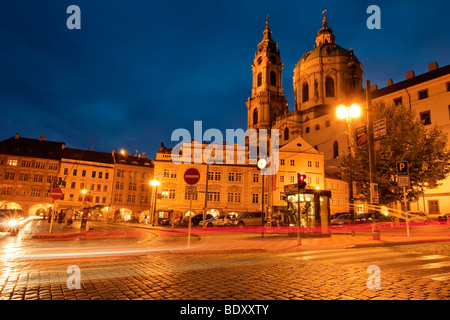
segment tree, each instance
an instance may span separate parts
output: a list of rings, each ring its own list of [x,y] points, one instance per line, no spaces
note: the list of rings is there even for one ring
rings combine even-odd
[[[373,112],[372,116],[374,120],[386,118],[387,137],[374,143],[376,162],[376,171],[379,194],[380,204],[389,204],[403,199],[403,189],[397,186],[396,175],[396,161],[408,161],[411,185],[407,192],[407,200],[416,201],[422,190],[420,185],[426,183],[432,188],[440,185],[439,181],[445,179],[450,172],[450,153],[447,147],[447,136],[436,125],[425,127],[413,111],[402,105],[387,105],[383,103],[373,104]],[[370,175],[369,168],[368,143],[361,146],[352,145],[353,155],[351,166],[353,174],[353,180],[357,184],[365,198],[369,200],[369,193]],[[341,164],[344,173],[348,172],[349,164],[349,157],[345,156]]]

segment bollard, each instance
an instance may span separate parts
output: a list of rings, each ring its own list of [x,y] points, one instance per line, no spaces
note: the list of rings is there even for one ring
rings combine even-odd
[[[380,230],[380,226],[374,223],[372,226],[372,234],[373,240],[379,240],[381,239]]]

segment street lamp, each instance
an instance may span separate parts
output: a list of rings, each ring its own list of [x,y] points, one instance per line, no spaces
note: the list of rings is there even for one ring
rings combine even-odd
[[[352,167],[352,154],[350,142],[350,137],[351,119],[360,117],[361,113],[361,107],[355,103],[350,106],[339,105],[336,110],[337,117],[340,119],[346,119],[347,127],[347,142],[349,158],[349,212],[351,216],[352,226],[355,222],[355,216],[353,202],[353,175],[351,165]],[[354,233],[352,230],[352,236]]]
[[[257,166],[260,171],[261,171],[262,183],[262,197],[261,201],[262,205],[262,230],[261,235],[263,238],[264,234],[264,221],[265,217],[264,198],[265,194],[264,185],[264,175],[263,170],[265,170],[268,164],[267,159],[263,158],[260,158],[257,163]]]
[[[156,180],[151,180],[149,183],[154,189],[155,190],[154,195],[154,204],[152,216],[152,225],[154,225],[155,216],[156,208],[157,192],[157,188],[160,184],[160,182]],[[150,208],[151,210],[151,206],[150,204]],[[150,214],[150,211],[149,212]]]

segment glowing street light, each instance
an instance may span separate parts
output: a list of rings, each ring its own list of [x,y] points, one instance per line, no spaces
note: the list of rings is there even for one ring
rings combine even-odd
[[[347,142],[349,157],[349,212],[351,216],[352,225],[354,225],[355,219],[354,209],[353,204],[353,175],[351,167],[352,163],[352,155],[350,141],[350,126],[352,118],[359,118],[361,115],[361,107],[355,103],[350,106],[339,105],[336,110],[336,114],[339,119],[346,119],[347,127]],[[352,231],[352,235],[354,235],[354,231]]]
[[[154,225],[155,216],[156,210],[157,190],[157,188],[160,184],[160,182],[156,180],[152,180],[148,182],[153,188],[155,190],[154,195],[154,203],[152,215],[152,225]],[[151,209],[151,206],[150,207]],[[150,214],[150,211],[149,212]]]

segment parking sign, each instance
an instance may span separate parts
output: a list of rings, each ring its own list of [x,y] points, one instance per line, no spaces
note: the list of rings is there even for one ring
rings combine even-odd
[[[406,161],[399,161],[396,163],[397,169],[397,174],[400,175],[409,175],[408,162]]]

